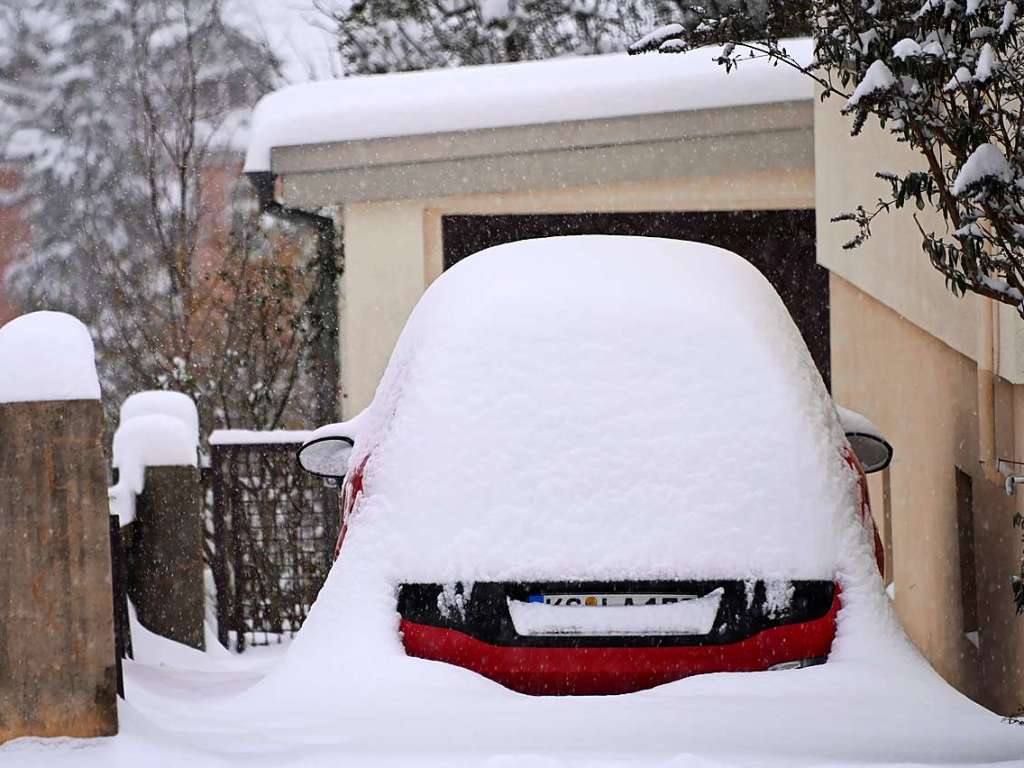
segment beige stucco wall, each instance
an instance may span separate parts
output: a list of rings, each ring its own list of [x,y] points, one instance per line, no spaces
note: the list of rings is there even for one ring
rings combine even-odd
[[[831,270],[832,391],[837,402],[865,413],[880,426],[895,447],[896,457],[889,474],[889,499],[880,498],[881,482],[872,482],[876,519],[888,508],[896,611],[912,641],[947,680],[988,707],[1006,714],[1024,709],[1024,619],[1015,615],[1009,576],[1017,571],[1021,552],[1020,534],[1011,524],[1015,504],[1024,511],[1023,498],[1007,498],[1001,486],[986,481],[980,472],[978,443],[977,298],[953,298],[921,250],[920,236],[909,211],[878,218],[869,243],[854,251],[842,251],[842,243],[852,235],[851,225],[829,223],[830,216],[884,196],[886,186],[873,178],[874,171],[913,169],[916,159],[905,147],[870,126],[860,138],[850,139],[848,119],[839,115],[835,99],[816,108],[815,131],[819,262]],[[999,309],[997,404],[996,411],[997,456],[1024,460],[1024,386],[1009,383],[1024,381],[1024,325],[1009,306]],[[972,476],[980,642],[976,648],[963,633],[960,558],[961,537],[957,525],[956,467]]]
[[[653,182],[636,182],[542,191],[415,199],[392,202],[350,203],[342,208],[347,271],[343,279],[342,329],[343,411],[347,418],[357,413],[369,403],[407,317],[427,285],[443,271],[442,216],[454,214],[483,214],[796,209],[814,206],[814,173],[807,165],[785,171],[741,173]]]
[[[1015,615],[1010,580],[1020,558],[1020,539],[1011,523],[1015,502],[998,486],[985,482],[978,464],[976,367],[974,362],[833,273],[831,278],[833,394],[837,402],[867,413],[887,435],[897,452],[890,474],[892,577],[895,584],[895,608],[909,636],[942,676],[964,692],[997,711],[1010,712],[1024,708],[1024,620]],[[980,630],[980,650],[969,641],[963,632],[955,479],[956,467],[971,475],[974,494],[974,532]],[[1024,388],[1001,382],[998,389],[998,441],[1000,456],[1014,455],[1015,417],[1021,421]],[[873,487],[876,517],[885,504]]]
[[[343,209],[344,248],[346,261],[342,283],[340,312],[343,416],[348,418],[360,412],[370,401],[399,334],[426,285],[424,253],[424,214],[422,204],[416,201],[350,204]]]

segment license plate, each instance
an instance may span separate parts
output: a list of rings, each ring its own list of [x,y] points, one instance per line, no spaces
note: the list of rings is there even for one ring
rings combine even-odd
[[[533,603],[542,603],[554,606],[622,606],[665,605],[695,599],[697,595],[685,594],[543,594],[529,595],[528,602]]]

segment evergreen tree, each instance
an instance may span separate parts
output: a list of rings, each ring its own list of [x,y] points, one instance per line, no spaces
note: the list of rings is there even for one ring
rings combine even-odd
[[[653,3],[619,3],[608,0],[363,0],[351,3],[323,1],[320,6],[335,19],[343,62],[348,74],[377,73],[547,58],[571,53],[588,54],[622,50],[633,36],[656,18]]]

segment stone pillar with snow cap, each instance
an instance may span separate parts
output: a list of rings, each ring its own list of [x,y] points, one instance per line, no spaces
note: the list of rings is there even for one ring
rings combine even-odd
[[[113,465],[118,471],[118,481],[109,493],[125,529],[128,592],[142,625],[160,635],[201,650],[205,648],[204,607],[202,494],[198,468],[198,415],[193,401],[182,393],[154,391],[135,394],[125,400],[120,411],[121,423],[113,438]]]
[[[118,729],[107,490],[102,442],[104,427],[92,340],[86,327],[72,316],[54,312],[36,312],[18,317],[0,328],[0,566],[0,742],[24,736],[95,737],[115,734]]]

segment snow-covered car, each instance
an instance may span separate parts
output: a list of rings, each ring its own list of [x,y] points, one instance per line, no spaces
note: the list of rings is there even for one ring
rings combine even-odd
[[[868,421],[846,411],[852,446],[802,339],[777,294],[761,274],[738,255],[707,245],[658,239],[586,236],[527,241],[490,249],[457,265],[432,284],[409,320],[371,406],[354,421],[321,427],[303,447],[298,458],[307,471],[344,479],[339,557],[344,561],[350,540],[360,536],[376,552],[393,594],[406,654],[468,668],[519,692],[550,695],[627,693],[701,673],[795,668],[823,663],[830,653],[842,598],[837,572],[845,520],[857,519],[865,547],[875,538],[858,452],[874,470],[887,464],[892,450]]]

